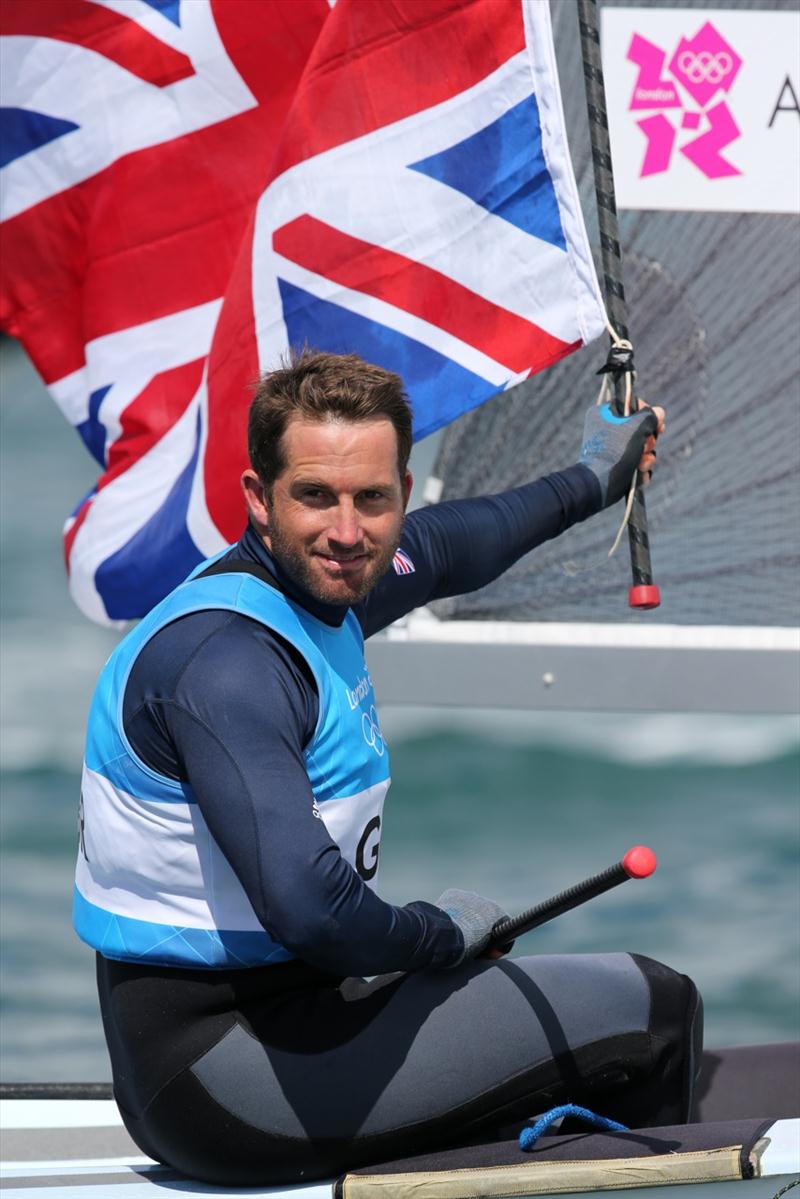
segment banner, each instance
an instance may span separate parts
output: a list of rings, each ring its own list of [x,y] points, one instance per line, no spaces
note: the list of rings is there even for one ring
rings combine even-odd
[[[602,9],[603,60],[618,208],[793,213],[800,212],[800,11],[785,11],[626,7]]]
[[[246,462],[246,415],[254,379],[294,344],[355,353],[403,374],[414,407],[416,436],[423,436],[536,370],[545,368],[603,331],[604,316],[568,157],[546,0],[339,1],[331,10],[325,0],[24,0],[5,0],[2,44],[4,283],[0,316],[4,329],[22,340],[58,403],[104,469],[96,487],[77,507],[64,534],[71,592],[81,608],[96,621],[125,620],[142,615],[200,560],[239,536],[245,519],[237,479]]]

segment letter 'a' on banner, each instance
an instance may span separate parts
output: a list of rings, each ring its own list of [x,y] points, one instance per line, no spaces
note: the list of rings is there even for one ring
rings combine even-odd
[[[1,328],[21,340],[59,405],[103,470],[97,484],[66,523],[65,548],[72,595],[87,616],[104,623],[140,617],[203,559],[239,536],[245,520],[237,482],[246,461],[246,416],[254,380],[294,344],[359,354],[403,375],[415,410],[415,436],[424,436],[530,374],[546,368],[605,331],[605,318],[568,153],[546,0],[396,0],[392,5],[346,0],[195,0],[130,7],[76,0],[68,19],[56,20],[53,7],[6,0],[0,13],[3,138],[2,180],[4,277],[0,309]]]

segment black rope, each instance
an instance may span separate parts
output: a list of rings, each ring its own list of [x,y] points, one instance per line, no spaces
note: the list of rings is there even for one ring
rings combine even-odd
[[[620,244],[597,13],[597,0],[578,0],[578,13],[597,205],[606,306],[612,326],[621,339],[629,340],[628,311],[622,279],[622,257]],[[628,525],[633,586],[651,586],[653,582],[645,503],[642,488],[636,487]],[[632,351],[626,364],[614,360],[619,351],[612,345],[608,360],[603,370],[609,372],[614,380],[615,406],[621,415],[624,403],[625,374],[632,369]]]
[[[787,1192],[800,1184],[800,1178],[797,1178],[780,1188],[773,1197],[773,1199],[779,1199]]]

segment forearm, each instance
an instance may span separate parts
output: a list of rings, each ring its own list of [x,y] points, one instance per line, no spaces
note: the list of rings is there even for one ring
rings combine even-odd
[[[413,573],[399,576],[390,570],[360,610],[360,617],[365,636],[370,636],[404,614],[435,599],[470,592],[489,584],[525,554],[601,509],[601,490],[595,475],[585,466],[577,465],[537,481],[495,496],[450,501],[418,510],[409,515],[401,544],[414,566]]]
[[[499,495],[456,501],[423,510],[420,515],[425,524],[436,526],[430,538],[441,567],[430,598],[435,599],[476,590],[493,581],[523,556],[573,525],[595,514],[600,508],[600,492],[596,480],[585,467],[576,466]]]
[[[266,746],[267,735],[241,743],[241,725],[234,721],[223,738],[185,712],[172,709],[169,722],[185,760],[200,765],[195,774],[190,768],[189,779],[206,823],[239,880],[259,922],[284,948],[313,965],[339,975],[366,975],[452,965],[463,951],[463,938],[447,915],[424,902],[401,907],[385,903],[371,891],[344,858],[313,810],[314,801],[302,759],[277,742]]]
[[[320,968],[337,974],[359,976],[453,966],[463,952],[463,937],[448,916],[430,903],[418,902],[401,907],[383,902],[342,858],[335,844],[316,846],[310,861],[307,852],[293,853],[285,866],[282,886],[268,886],[262,920],[292,953]]]

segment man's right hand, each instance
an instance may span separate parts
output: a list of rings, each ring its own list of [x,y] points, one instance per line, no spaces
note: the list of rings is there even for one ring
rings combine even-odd
[[[493,928],[501,918],[507,918],[507,913],[495,902],[474,893],[451,888],[442,894],[434,905],[445,911],[460,930],[464,939],[464,953],[452,966],[456,966],[480,956],[489,944]],[[490,950],[486,956],[494,958],[502,956],[502,952],[498,950]]]

